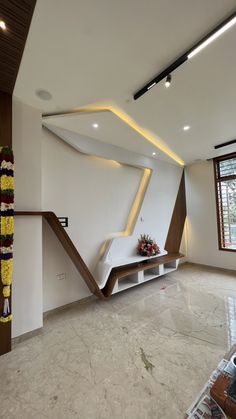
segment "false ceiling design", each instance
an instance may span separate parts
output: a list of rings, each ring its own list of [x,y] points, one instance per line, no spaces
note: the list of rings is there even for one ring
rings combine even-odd
[[[137,101],[133,101],[133,94],[149,80],[157,74],[235,10],[235,0],[201,0],[197,2],[187,0],[171,1],[161,0],[132,0],[117,2],[88,0],[84,2],[76,0],[65,2],[54,0],[42,0],[37,2],[15,89],[15,96],[28,104],[41,108],[44,113],[57,112],[97,105],[104,107],[118,107],[141,127],[163,143],[176,155],[187,164],[199,159],[205,159],[234,150],[235,145],[216,151],[213,145],[234,139],[236,135],[235,102],[236,96],[236,85],[234,81],[236,66],[236,57],[234,53],[236,38],[236,25],[184,65],[174,71],[170,88],[166,89],[161,82]],[[120,144],[123,128],[120,122],[113,139],[110,135],[104,141]],[[44,89],[52,95],[51,100],[43,101],[35,94],[38,89]],[[135,145],[136,152],[143,153],[141,142],[137,141]],[[131,131],[127,142],[136,142]],[[145,141],[147,149],[144,153],[149,154],[150,141]],[[113,122],[104,129],[111,133]],[[187,132],[182,129],[185,125],[191,126]],[[77,131],[85,129],[83,121]],[[90,130],[93,115],[86,129]]]

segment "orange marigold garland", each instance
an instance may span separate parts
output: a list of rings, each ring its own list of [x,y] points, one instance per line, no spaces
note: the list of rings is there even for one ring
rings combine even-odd
[[[1,314],[0,312],[0,322],[6,323],[12,320],[12,316],[10,306],[10,301],[13,267],[13,244],[14,222],[14,159],[12,149],[9,147],[5,146],[0,148],[0,209],[1,213],[0,230],[0,276],[3,287],[4,306]]]

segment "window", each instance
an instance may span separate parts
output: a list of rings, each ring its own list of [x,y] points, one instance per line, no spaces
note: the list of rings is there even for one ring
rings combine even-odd
[[[228,155],[219,157],[214,159],[216,190],[217,216],[218,222],[219,247],[221,250],[236,251],[236,152]]]

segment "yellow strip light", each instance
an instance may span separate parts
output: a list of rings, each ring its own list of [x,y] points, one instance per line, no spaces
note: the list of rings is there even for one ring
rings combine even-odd
[[[149,182],[152,173],[152,169],[145,168],[144,170],[142,179],[140,183],[139,188],[132,206],[131,210],[129,214],[127,223],[125,231],[121,233],[124,236],[128,236],[132,235],[139,214],[145,195]]]
[[[131,236],[134,230],[136,223],[141,207],[143,203],[146,192],[152,173],[152,169],[145,168],[143,171],[143,175],[139,185],[139,187],[136,195],[131,209],[129,213],[127,222],[125,230],[120,232],[112,233],[109,239],[105,241],[100,249],[99,254],[100,259],[105,256],[108,251],[113,238],[118,237],[124,237]]]

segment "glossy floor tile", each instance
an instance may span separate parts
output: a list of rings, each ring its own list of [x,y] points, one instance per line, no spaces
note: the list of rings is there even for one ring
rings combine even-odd
[[[46,316],[43,332],[39,335],[15,345],[12,352],[0,358],[1,387],[0,392],[0,418],[15,419],[59,419],[63,418],[96,419],[183,419],[185,411],[193,401],[215,367],[225,353],[236,341],[236,273],[217,270],[196,265],[184,264],[177,271],[158,279],[116,295],[109,302],[101,302],[95,299],[82,303],[75,303],[60,311]]]

